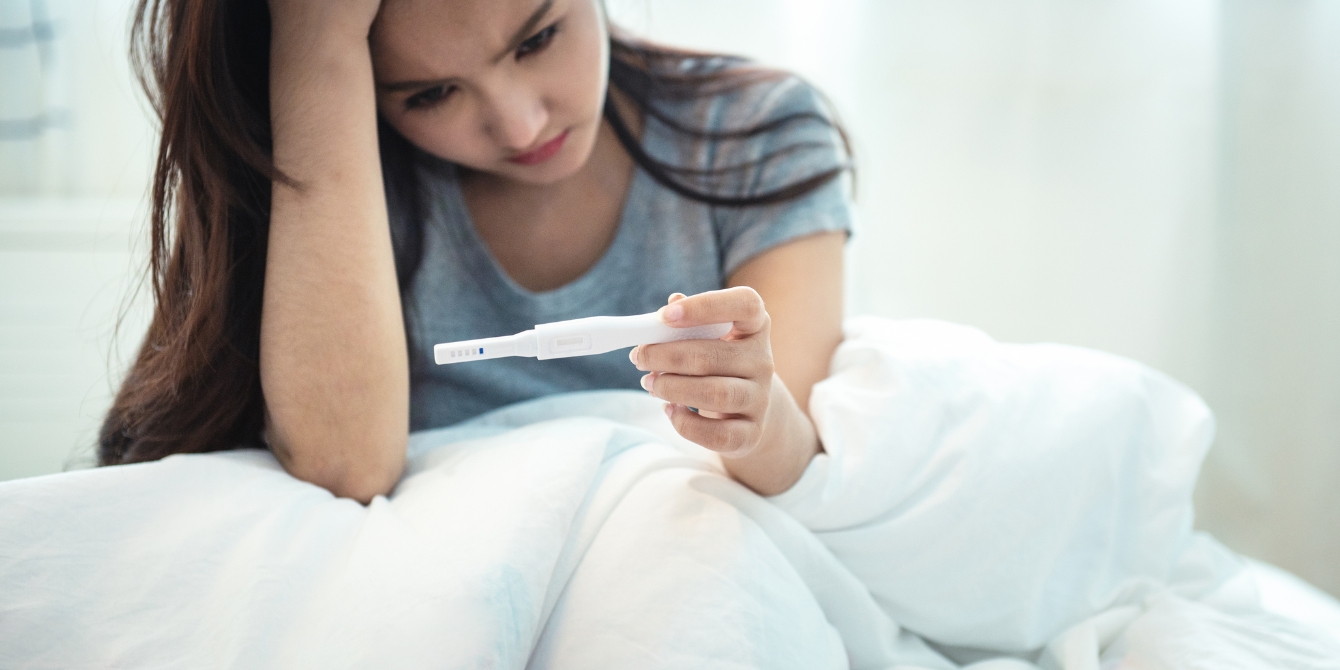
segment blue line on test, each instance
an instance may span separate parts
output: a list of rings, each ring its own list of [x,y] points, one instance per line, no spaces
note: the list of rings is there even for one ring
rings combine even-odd
[[[484,353],[484,349],[482,347],[479,349],[479,353],[482,354]]]

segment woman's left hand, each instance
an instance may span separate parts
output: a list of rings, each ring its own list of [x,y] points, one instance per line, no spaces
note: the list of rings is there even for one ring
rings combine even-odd
[[[635,347],[629,356],[638,369],[650,372],[642,380],[642,386],[655,397],[667,401],[666,410],[675,429],[687,439],[721,454],[726,469],[736,478],[762,495],[774,495],[788,489],[800,476],[820,447],[814,428],[775,373],[770,344],[770,319],[759,293],[748,287],[735,287],[686,297],[675,293],[661,313],[666,323],[679,328],[732,321],[732,331],[721,340],[689,340]]]

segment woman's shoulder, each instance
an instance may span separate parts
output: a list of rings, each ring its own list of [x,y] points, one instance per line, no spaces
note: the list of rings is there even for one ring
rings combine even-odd
[[[834,117],[831,106],[820,90],[798,75],[787,71],[763,66],[744,58],[725,56],[686,57],[673,74],[692,82],[697,91],[681,91],[668,99],[667,111],[673,109],[681,122],[709,131],[728,131],[744,129],[785,119],[813,121],[831,127]]]
[[[743,197],[773,190],[850,163],[848,146],[829,103],[819,89],[793,73],[764,67],[739,57],[684,58],[675,71],[660,74],[672,83],[671,95],[649,100],[648,118],[651,125],[661,125],[652,143],[660,159],[704,173],[687,178],[696,185],[717,193]]]

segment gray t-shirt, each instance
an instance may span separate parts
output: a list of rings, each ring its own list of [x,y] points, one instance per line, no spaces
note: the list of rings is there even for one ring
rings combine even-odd
[[[513,334],[547,322],[599,315],[629,315],[657,311],[674,291],[689,295],[722,288],[734,270],[761,252],[795,238],[823,231],[851,231],[852,215],[846,179],[837,179],[801,198],[780,204],[746,208],[709,206],[673,193],[638,168],[629,189],[616,235],[602,256],[584,275],[556,289],[535,293],[520,286],[503,271],[473,227],[453,165],[419,152],[415,157],[423,229],[421,265],[408,287],[406,318],[411,344],[411,430],[451,425],[508,404],[566,391],[617,388],[638,389],[641,373],[629,362],[626,350],[592,356],[540,361],[529,358],[510,358],[437,366],[431,358],[435,343]],[[641,140],[649,155],[679,167],[718,168],[746,163],[787,147],[799,147],[757,168],[735,172],[709,185],[713,192],[735,195],[763,193],[846,162],[833,128],[812,120],[786,124],[776,130],[744,139],[708,140],[682,134],[649,117]],[[747,127],[795,112],[827,112],[815,90],[796,78],[786,78],[696,100],[660,103],[660,107],[686,127],[719,130]],[[407,226],[410,208],[396,205],[399,199],[390,196],[392,226]],[[388,182],[388,197],[397,186]]]

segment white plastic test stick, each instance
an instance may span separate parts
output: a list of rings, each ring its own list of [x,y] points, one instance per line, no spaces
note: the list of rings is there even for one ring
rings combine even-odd
[[[663,322],[658,312],[632,316],[599,316],[536,325],[534,329],[513,335],[438,344],[433,348],[436,364],[447,364],[515,356],[535,357],[541,360],[598,354],[644,344],[652,344],[691,339],[719,339],[731,331],[731,322],[684,328],[671,327]]]

